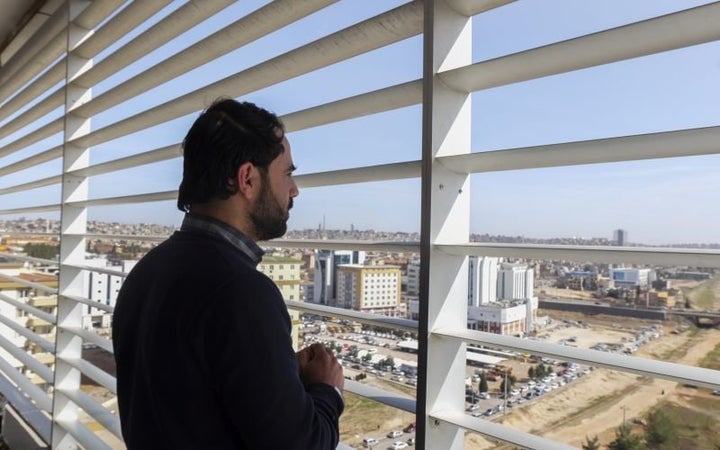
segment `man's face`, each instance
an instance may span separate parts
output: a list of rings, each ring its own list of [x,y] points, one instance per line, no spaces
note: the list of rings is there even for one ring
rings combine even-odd
[[[285,150],[272,161],[268,167],[266,175],[262,170],[262,184],[259,196],[250,214],[250,218],[254,227],[257,240],[268,240],[284,235],[287,229],[287,221],[289,217],[289,211],[293,205],[293,198],[297,196],[299,192],[291,173],[295,170],[288,141],[283,138],[283,146]]]

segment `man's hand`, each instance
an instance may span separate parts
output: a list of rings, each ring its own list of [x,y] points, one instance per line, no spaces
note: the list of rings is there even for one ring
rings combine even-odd
[[[315,343],[297,353],[300,377],[304,384],[318,383],[322,383],[338,387],[341,391],[344,387],[344,383],[343,368],[331,351],[321,344]]]

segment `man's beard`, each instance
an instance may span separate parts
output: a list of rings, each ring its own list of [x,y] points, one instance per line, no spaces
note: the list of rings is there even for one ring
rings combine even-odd
[[[272,193],[266,176],[264,176],[262,182],[262,190],[254,208],[250,213],[250,219],[254,228],[257,240],[263,241],[279,237],[284,235],[287,229],[288,213],[280,205]],[[293,202],[291,198],[288,204],[288,210],[292,208]]]

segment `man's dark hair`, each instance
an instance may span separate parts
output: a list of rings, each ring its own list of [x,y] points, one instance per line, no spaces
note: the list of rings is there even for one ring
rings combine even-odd
[[[238,187],[236,177],[239,166],[249,161],[266,173],[267,167],[284,149],[282,142],[284,134],[284,126],[276,115],[249,102],[240,102],[230,99],[218,99],[196,119],[185,138],[182,145],[184,159],[183,166],[183,178],[180,185],[177,206],[180,211],[189,212],[193,203],[204,203],[218,199],[226,199],[237,192]]]

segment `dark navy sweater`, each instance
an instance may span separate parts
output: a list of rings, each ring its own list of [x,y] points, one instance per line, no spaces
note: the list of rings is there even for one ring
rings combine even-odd
[[[120,291],[113,319],[113,340],[117,371],[117,388],[122,431],[128,449],[274,449],[334,449],[338,442],[338,421],[344,403],[335,388],[324,384],[303,385],[299,377],[296,356],[291,346],[290,319],[279,290],[271,280],[257,270],[251,258],[220,237],[197,231],[179,231],[146,255],[130,273]]]

